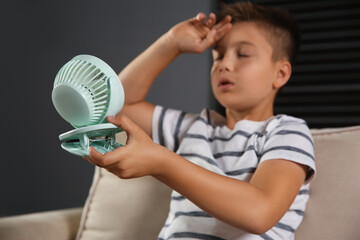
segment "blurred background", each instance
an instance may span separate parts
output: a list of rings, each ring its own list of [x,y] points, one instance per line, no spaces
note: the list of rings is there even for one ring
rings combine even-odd
[[[60,117],[53,106],[51,99],[52,86],[56,74],[65,63],[78,54],[91,54],[103,59],[117,72],[172,26],[180,21],[193,17],[200,11],[208,13],[216,11],[220,2],[216,0],[158,0],[154,1],[136,0],[98,0],[56,1],[34,0],[3,0],[0,15],[1,33],[1,69],[2,82],[0,98],[2,103],[1,126],[2,131],[1,142],[2,156],[0,168],[0,217],[34,212],[82,206],[86,200],[95,168],[83,159],[72,155],[61,149],[58,135],[74,128]],[[360,124],[360,3],[355,0],[332,1],[261,0],[252,2],[285,8],[292,12],[301,24],[303,32],[303,46],[291,80],[278,97],[275,108],[277,113],[284,113],[304,118],[312,128],[350,126]],[[149,93],[148,100],[169,107],[198,113],[203,108],[221,109],[212,96],[209,81],[211,63],[210,50],[202,54],[185,54],[174,61],[160,76]],[[230,0],[223,2],[235,2]]]

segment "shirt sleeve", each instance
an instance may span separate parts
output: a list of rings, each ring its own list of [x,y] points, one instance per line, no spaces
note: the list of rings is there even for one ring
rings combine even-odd
[[[190,127],[197,119],[198,115],[194,114],[186,113],[187,112],[172,109],[168,109],[161,106],[155,106],[152,122],[152,137],[154,142],[163,146],[175,152],[176,152],[180,144],[186,133]]]
[[[273,130],[268,133],[268,136],[264,146],[260,160],[260,164],[265,161],[273,159],[283,159],[295,162],[310,167],[306,177],[306,183],[311,181],[314,177],[316,173],[316,170],[314,154],[314,143],[309,129],[305,122],[299,122],[294,121],[290,123],[284,123],[280,125]]]

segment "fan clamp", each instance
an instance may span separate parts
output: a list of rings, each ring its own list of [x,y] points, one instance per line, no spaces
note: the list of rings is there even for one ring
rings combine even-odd
[[[65,150],[73,154],[80,156],[88,156],[88,150],[90,146],[95,148],[99,152],[103,154],[110,152],[123,145],[117,142],[116,141],[116,134],[124,131],[113,124],[109,123],[104,123],[106,124],[101,124],[90,126],[80,128],[69,131],[58,136],[61,142],[61,147]]]

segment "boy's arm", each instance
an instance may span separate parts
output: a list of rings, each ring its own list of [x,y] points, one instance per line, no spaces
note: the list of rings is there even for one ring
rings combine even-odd
[[[179,55],[186,52],[200,53],[204,51],[220,38],[231,28],[230,17],[226,17],[223,21],[215,25],[216,20],[214,14],[210,14],[209,18],[204,22],[206,15],[200,12],[195,18],[177,24],[155,42],[120,72],[119,77],[123,85],[125,92],[125,102],[122,113],[128,116],[146,132],[151,137],[151,124],[154,107],[155,106],[145,101],[146,96],[151,86],[158,75]]]
[[[212,216],[226,223],[250,233],[260,235],[271,229],[274,225],[278,223],[294,201],[305,179],[307,167],[290,161],[279,159],[269,160],[259,165],[250,182],[245,182],[215,173],[196,165],[176,154],[168,152],[168,156],[163,161],[164,171],[158,173],[153,176],[188,199],[200,208]]]
[[[139,127],[123,115],[119,115],[114,119],[107,119],[112,123],[116,124],[127,132],[129,137],[126,145],[103,155],[90,148],[90,158],[86,159],[96,165],[104,168],[121,178],[131,178],[151,175],[164,183],[187,198],[210,215],[229,224],[255,234],[262,234],[274,226],[288,210],[297,195],[306,176],[307,167],[293,162],[279,159],[265,161],[257,169],[249,183],[217,174],[194,164],[164,147],[154,143]]]

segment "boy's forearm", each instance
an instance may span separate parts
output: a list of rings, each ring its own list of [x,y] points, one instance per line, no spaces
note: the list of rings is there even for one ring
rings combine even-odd
[[[125,104],[131,104],[139,102],[144,100],[152,84],[158,75],[177,57],[180,53],[176,46],[176,45],[168,35],[168,33],[166,33],[162,36],[136,58],[120,72],[119,77],[122,83],[126,93]]]
[[[267,210],[269,206],[264,192],[250,184],[245,182],[220,175],[209,171],[192,163],[178,155],[174,154],[169,155],[163,167],[165,171],[153,176],[187,198],[207,213],[220,220],[249,232],[255,233],[262,232],[258,228],[263,228],[264,224],[260,222]],[[274,224],[269,221],[268,226],[270,227]]]

